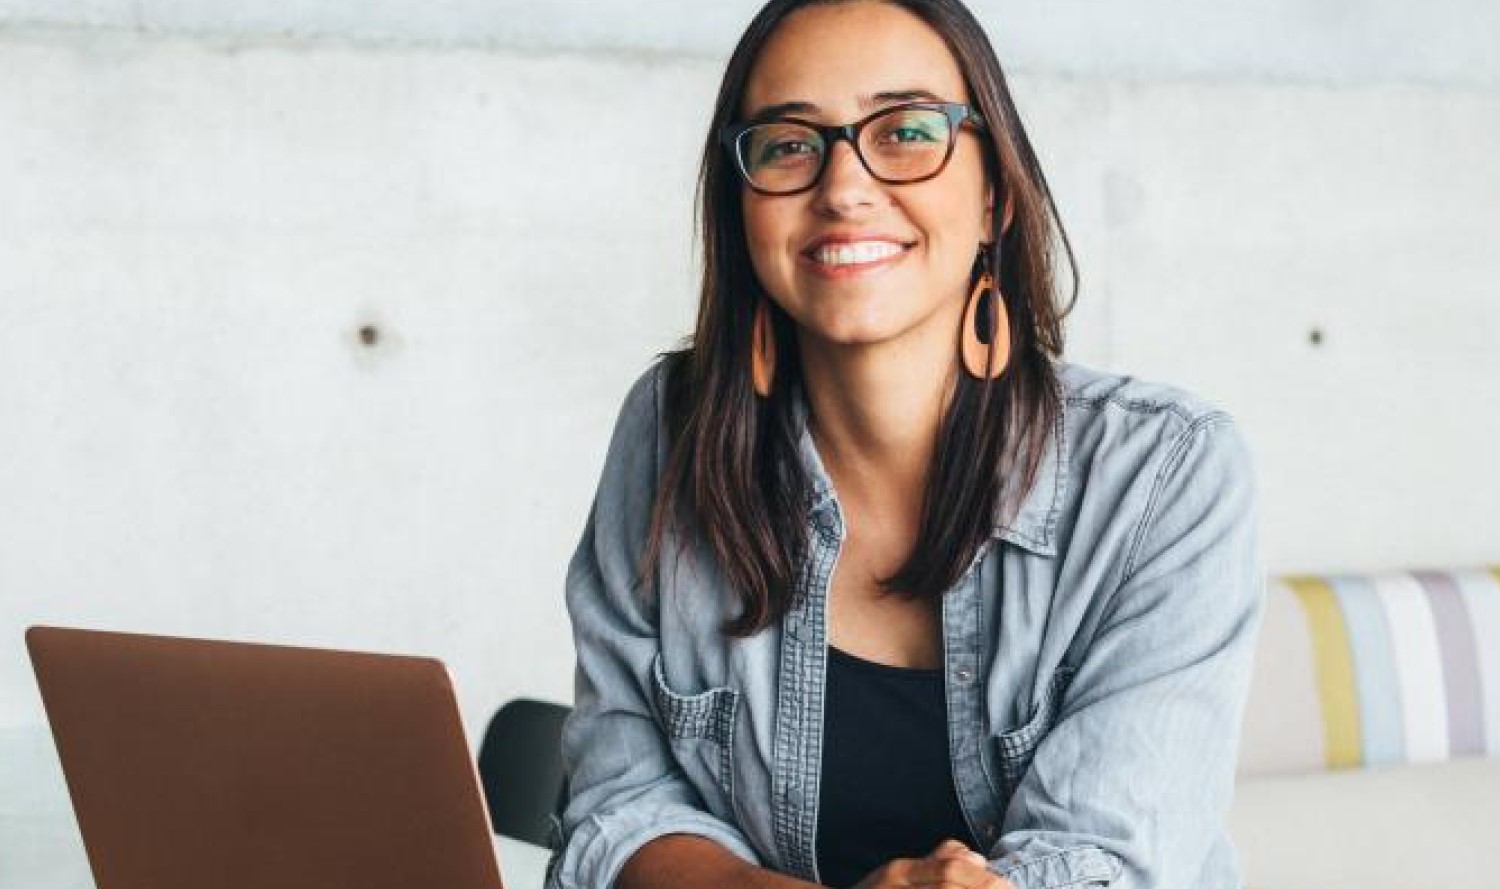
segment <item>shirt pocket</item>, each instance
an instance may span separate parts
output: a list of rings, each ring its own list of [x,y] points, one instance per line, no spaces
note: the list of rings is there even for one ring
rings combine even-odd
[[[1038,745],[1055,723],[1066,688],[1076,670],[1069,667],[1059,667],[1054,672],[1040,698],[1034,705],[1025,722],[1017,728],[999,734],[996,745],[1004,796],[1007,800],[1012,795],[1029,768]]]
[[[667,684],[659,653],[652,667],[654,701],[659,721],[676,759],[690,782],[704,799],[711,813],[722,819],[734,821],[735,792],[733,770],[734,733],[741,692],[728,687],[717,687],[694,693],[684,693]]]

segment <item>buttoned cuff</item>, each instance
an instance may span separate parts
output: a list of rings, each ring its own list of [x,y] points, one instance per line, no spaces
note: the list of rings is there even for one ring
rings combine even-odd
[[[1019,889],[1108,889],[1123,870],[1117,858],[1097,847],[1084,845],[1035,855],[1013,852],[989,863],[990,870],[1007,879]]]
[[[713,841],[749,863],[759,865],[758,857],[738,831],[721,821],[686,805],[665,805],[633,807],[605,815],[595,815],[579,823],[561,850],[555,853],[549,864],[546,889],[607,889],[612,886],[627,861],[645,844],[660,837],[673,834],[696,835]]]

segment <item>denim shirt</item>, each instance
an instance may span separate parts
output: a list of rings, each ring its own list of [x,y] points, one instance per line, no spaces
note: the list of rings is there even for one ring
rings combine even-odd
[[[1237,858],[1225,827],[1253,649],[1264,601],[1252,468],[1245,443],[1229,415],[1180,389],[1058,363],[1063,410],[1049,436],[1040,473],[1012,521],[997,521],[991,539],[941,604],[950,766],[963,813],[992,870],[1022,889],[1234,889],[1240,885]],[[748,638],[728,638],[718,629],[739,607],[704,542],[696,541],[641,586],[636,572],[666,451],[662,412],[665,375],[660,362],[637,381],[621,408],[590,517],[568,571],[565,593],[576,645],[575,708],[564,729],[563,752],[569,792],[548,889],[610,889],[627,859],[646,842],[669,833],[704,836],[751,863],[815,882],[829,588],[846,528],[838,501],[806,427],[806,404],[798,400],[802,458],[816,489],[805,518],[809,545],[792,608],[782,621]]]

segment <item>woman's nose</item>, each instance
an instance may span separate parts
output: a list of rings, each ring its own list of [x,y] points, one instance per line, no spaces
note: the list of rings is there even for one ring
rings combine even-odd
[[[842,215],[862,207],[874,205],[881,184],[872,177],[857,155],[852,144],[845,140],[837,140],[830,146],[825,168],[817,189],[819,207],[826,212]]]

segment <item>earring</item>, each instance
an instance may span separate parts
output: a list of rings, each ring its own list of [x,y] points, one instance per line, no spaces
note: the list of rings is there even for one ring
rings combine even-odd
[[[982,380],[999,378],[1007,365],[1011,347],[1008,314],[1002,294],[992,275],[987,270],[980,275],[971,293],[966,308],[961,336],[961,355],[965,368],[971,376]]]
[[[753,323],[751,348],[752,370],[752,381],[756,394],[764,399],[770,397],[775,372],[776,354],[775,338],[768,301],[763,298],[758,300]]]

